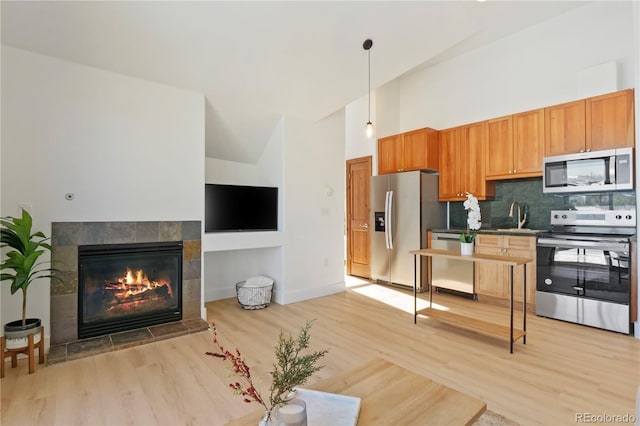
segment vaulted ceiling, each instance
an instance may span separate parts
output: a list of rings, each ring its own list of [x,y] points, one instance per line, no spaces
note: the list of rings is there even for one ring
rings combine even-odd
[[[378,87],[418,67],[427,67],[585,4],[574,1],[335,1],[290,1],[278,2],[212,1],[190,2],[186,1],[84,2],[50,1],[39,2],[1,1],[1,35],[3,44],[131,76],[201,92],[206,96],[206,156],[252,163],[260,156],[280,117],[289,115],[317,121],[367,94],[367,55],[361,44],[369,37],[375,42],[371,51],[372,88]]]

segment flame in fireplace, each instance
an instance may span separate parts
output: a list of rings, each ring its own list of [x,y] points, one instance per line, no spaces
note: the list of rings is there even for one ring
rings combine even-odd
[[[173,298],[170,282],[166,279],[150,280],[145,272],[141,268],[135,271],[128,267],[124,276],[120,277],[113,281],[107,281],[107,288],[116,291],[114,295],[116,299],[122,302],[138,297],[146,292],[156,292],[160,290],[171,298]]]
[[[143,284],[149,287],[153,284],[157,284],[157,281],[151,282],[146,275],[143,270],[136,270],[135,275],[135,279],[133,272],[131,268],[127,268],[125,276],[117,279],[117,281],[123,285],[123,288],[126,288],[126,285],[134,284],[138,285]]]

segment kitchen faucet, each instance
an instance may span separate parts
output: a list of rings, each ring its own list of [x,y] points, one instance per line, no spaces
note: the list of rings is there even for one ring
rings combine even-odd
[[[521,207],[519,203],[515,201],[513,201],[510,207],[509,216],[510,217],[514,217],[514,206],[517,206],[518,211],[517,220],[517,228],[520,229],[522,228],[526,221],[527,215],[526,210],[521,220],[522,211],[521,213]]]

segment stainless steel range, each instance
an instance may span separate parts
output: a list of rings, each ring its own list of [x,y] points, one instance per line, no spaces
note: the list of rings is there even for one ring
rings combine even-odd
[[[630,290],[631,278],[630,237],[636,233],[636,210],[553,210],[551,214],[552,231],[539,236],[537,242],[537,262],[536,315],[543,316],[628,334],[633,332],[633,325],[630,320]]]

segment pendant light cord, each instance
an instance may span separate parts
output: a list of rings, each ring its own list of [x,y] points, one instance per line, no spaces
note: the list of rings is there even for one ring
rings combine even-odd
[[[366,124],[366,129],[367,137],[371,138],[373,134],[373,125],[371,122],[371,52],[370,50],[373,44],[372,39],[366,39],[363,44],[363,49],[367,50],[368,56],[368,120]]]
[[[370,49],[368,49],[368,100],[369,98],[368,107],[368,121],[370,124],[371,120],[370,118],[371,106],[371,75],[370,54]]]

